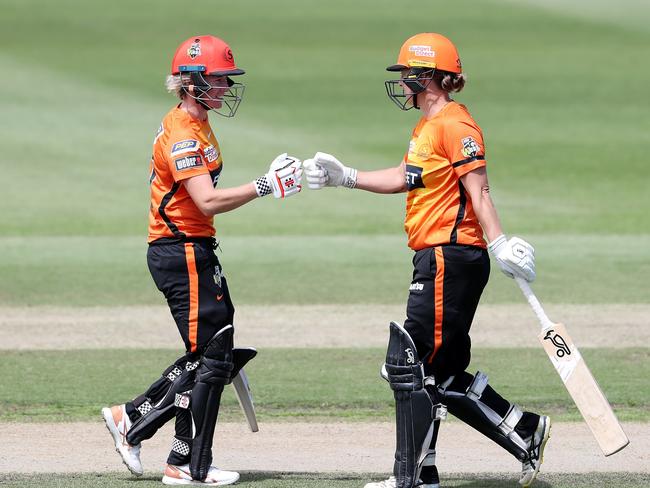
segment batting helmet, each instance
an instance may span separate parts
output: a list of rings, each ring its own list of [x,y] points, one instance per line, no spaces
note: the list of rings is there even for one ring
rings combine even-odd
[[[407,71],[399,80],[386,80],[385,85],[389,98],[403,110],[408,110],[412,108],[419,108],[417,104],[417,94],[423,92],[433,79],[434,72],[438,71],[459,74],[463,71],[456,47],[448,38],[436,33],[422,33],[411,37],[405,41],[400,50],[396,64],[387,67],[387,71]]]
[[[410,68],[426,68],[433,69],[455,73],[462,73],[462,67],[458,52],[454,44],[446,37],[436,33],[421,33],[407,39],[402,46],[399,53],[397,63],[388,67],[387,71],[399,71]]]
[[[175,75],[184,72],[200,72],[208,75],[225,76],[241,75],[245,73],[244,70],[236,67],[233,54],[229,45],[221,39],[214,36],[206,35],[192,37],[183,42],[177,49],[173,57],[171,74]]]
[[[237,67],[230,46],[223,40],[214,36],[205,35],[191,37],[183,42],[177,49],[172,60],[171,75],[179,78],[182,91],[194,99],[207,110],[211,110],[225,117],[233,117],[242,99],[245,86],[240,83],[236,83],[229,77],[244,74],[244,70]],[[206,76],[226,77],[222,80],[213,85]]]

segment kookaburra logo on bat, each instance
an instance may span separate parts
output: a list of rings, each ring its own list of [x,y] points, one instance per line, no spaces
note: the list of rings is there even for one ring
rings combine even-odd
[[[546,333],[543,340],[550,340],[556,348],[556,354],[560,359],[566,355],[571,355],[571,350],[562,336],[558,334],[552,329]]]

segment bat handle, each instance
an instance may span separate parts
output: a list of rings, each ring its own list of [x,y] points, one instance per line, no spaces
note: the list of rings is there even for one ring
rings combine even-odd
[[[549,328],[553,326],[553,324],[544,311],[541,304],[535,295],[527,281],[522,278],[515,277],[515,280],[519,286],[522,292],[538,319],[543,329]]]

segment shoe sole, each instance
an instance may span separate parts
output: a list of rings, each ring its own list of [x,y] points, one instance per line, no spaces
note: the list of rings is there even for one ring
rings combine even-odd
[[[236,483],[239,479],[239,476],[235,480],[224,482],[208,483],[195,480],[188,480],[175,478],[164,475],[162,479],[162,483],[166,485],[204,486],[224,486]]]
[[[551,423],[550,417],[546,425],[545,430],[540,447],[540,457],[532,476],[531,480],[526,484],[522,485],[523,488],[528,488],[532,485],[536,478],[543,462],[545,446],[550,438],[551,428]]]
[[[104,407],[101,412],[102,412],[102,418],[109,433],[113,439],[115,444],[115,449],[123,463],[132,474],[136,476],[141,476],[144,472],[139,472],[133,469],[129,464],[124,458],[120,452],[119,447],[121,444],[121,435],[118,430],[114,427],[114,423],[112,414],[110,408]]]

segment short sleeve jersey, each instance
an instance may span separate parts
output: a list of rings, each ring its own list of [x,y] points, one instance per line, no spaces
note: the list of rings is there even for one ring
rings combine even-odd
[[[486,247],[482,229],[472,207],[470,198],[460,179],[463,175],[486,164],[483,138],[481,130],[464,106],[452,101],[432,118],[421,118],[413,132],[405,160],[406,165],[407,195],[405,225],[409,247],[415,250],[450,244],[459,244]]]
[[[216,188],[222,168],[222,159],[218,143],[207,120],[201,121],[193,118],[185,111],[175,106],[164,118],[157,132],[153,146],[153,153],[150,165],[150,186],[151,192],[148,242],[167,237],[208,237],[216,235],[212,217],[205,216],[195,204],[182,182],[187,179],[198,175],[209,174]]]

